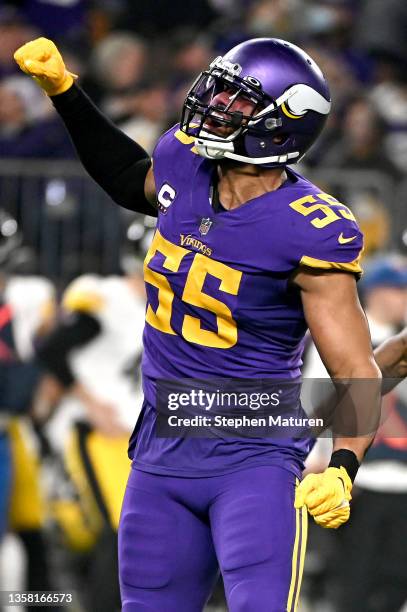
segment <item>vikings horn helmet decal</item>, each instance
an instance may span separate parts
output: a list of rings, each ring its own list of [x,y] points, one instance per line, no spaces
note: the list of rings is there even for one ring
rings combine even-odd
[[[235,47],[224,56],[216,58],[207,70],[200,74],[192,86],[184,103],[180,128],[187,134],[196,138],[196,147],[199,154],[210,159],[228,158],[245,163],[257,164],[269,168],[298,162],[314,142],[323,128],[331,106],[329,88],[321,71],[315,62],[297,46],[279,39],[262,38],[247,41]]]

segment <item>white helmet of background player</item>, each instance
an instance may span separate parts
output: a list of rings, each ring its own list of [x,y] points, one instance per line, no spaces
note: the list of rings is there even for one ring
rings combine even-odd
[[[132,221],[128,224],[125,230],[125,237],[121,247],[120,261],[122,270],[125,274],[129,275],[138,273],[142,274],[143,266],[143,261],[152,240],[157,220],[157,218],[139,214],[135,216]]]
[[[28,274],[34,273],[36,266],[36,258],[32,249],[23,245],[23,238],[16,219],[3,209],[0,208],[0,271],[9,274],[13,273]]]
[[[0,208],[0,264],[1,268],[5,268],[16,251],[21,245],[22,241],[22,237],[19,231],[18,225],[16,220],[4,210]]]

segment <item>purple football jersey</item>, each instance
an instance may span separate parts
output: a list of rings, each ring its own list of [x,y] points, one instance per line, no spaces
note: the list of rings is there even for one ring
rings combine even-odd
[[[299,291],[290,286],[289,279],[295,269],[302,265],[360,273],[359,259],[363,240],[355,219],[348,208],[291,169],[287,169],[287,180],[276,190],[252,199],[237,209],[213,211],[211,200],[211,187],[216,164],[201,157],[194,151],[194,139],[185,135],[175,126],[160,138],[153,155],[153,167],[158,197],[159,215],[156,232],[145,261],[145,277],[148,302],[144,335],[143,380],[146,404],[137,437],[131,444],[135,466],[157,472],[195,476],[226,472],[246,464],[267,464],[286,461],[298,474],[311,442],[306,439],[271,439],[255,441],[223,439],[159,439],[154,434],[156,379],[203,379],[225,377],[247,379],[299,379],[304,335],[307,329]]]

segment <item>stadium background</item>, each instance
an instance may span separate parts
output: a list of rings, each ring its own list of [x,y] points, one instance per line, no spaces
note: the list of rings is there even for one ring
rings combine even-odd
[[[391,256],[397,255],[397,267],[406,273],[407,212],[407,4],[402,0],[139,0],[22,0],[0,4],[0,208],[16,218],[23,240],[24,251],[13,274],[46,277],[55,288],[58,302],[69,284],[78,276],[90,273],[104,276],[121,274],[133,255],[140,261],[153,225],[114,205],[79,166],[65,129],[47,99],[32,81],[20,73],[12,57],[16,48],[41,34],[56,41],[70,70],[80,76],[79,83],[120,128],[151,152],[159,135],[177,121],[185,94],[194,77],[217,55],[249,37],[266,36],[285,38],[304,47],[323,69],[331,86],[333,110],[323,134],[301,165],[301,170],[324,189],[351,207],[366,234],[364,261],[373,267],[377,279]],[[340,534],[311,533],[301,610],[338,611],[335,557],[344,549]],[[53,586],[83,589],[72,567],[81,554],[63,550],[51,511],[47,513],[43,524]],[[3,556],[2,589],[15,588],[14,584],[24,584],[24,554],[10,539]],[[45,458],[42,483],[47,498],[52,469]],[[370,604],[354,601],[359,610],[385,610],[373,598]],[[403,326],[405,312],[399,321],[388,321],[392,332]],[[88,610],[83,599],[71,609]],[[374,532],[370,538],[380,541],[383,534]],[[385,590],[394,588],[391,575]],[[214,603],[211,610],[223,610],[222,605]],[[407,509],[407,494],[401,497]]]

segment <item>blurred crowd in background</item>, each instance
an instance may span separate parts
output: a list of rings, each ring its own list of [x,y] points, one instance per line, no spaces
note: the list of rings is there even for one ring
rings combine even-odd
[[[42,95],[18,71],[12,57],[15,49],[24,42],[39,35],[51,38],[58,44],[71,71],[80,75],[80,82],[102,109],[130,135],[136,137],[150,152],[158,136],[178,119],[185,92],[198,73],[205,68],[213,57],[250,37],[274,36],[288,39],[305,48],[321,66],[330,84],[334,103],[332,116],[323,138],[309,157],[308,164],[350,168],[380,169],[396,179],[407,172],[407,130],[406,91],[407,45],[405,34],[407,10],[403,0],[190,0],[155,0],[154,4],[147,0],[16,0],[2,4],[0,11],[0,87],[1,110],[0,121],[0,153],[2,157],[70,158],[73,153],[65,134]]]
[[[140,407],[139,367],[144,303],[140,264],[155,222],[118,208],[82,171],[61,121],[37,85],[18,70],[12,55],[19,46],[40,35],[56,41],[70,71],[79,75],[79,83],[98,105],[124,131],[150,152],[161,133],[178,121],[185,94],[199,72],[235,44],[252,37],[280,37],[300,45],[317,61],[329,81],[334,107],[323,134],[301,164],[301,171],[352,208],[365,234],[365,261],[368,271],[360,286],[375,345],[404,327],[407,313],[407,206],[407,2],[401,0],[55,0],[15,0],[0,3],[0,234],[0,356],[0,464],[0,530],[20,535],[6,536],[0,556],[0,588],[74,589],[81,595],[71,609],[84,612],[112,612],[119,608],[115,562],[115,535],[118,517],[117,488],[125,482],[126,439],[132,424],[117,417],[127,400]],[[366,472],[355,495],[355,527],[343,528],[339,535],[312,529],[301,609],[322,612],[397,612],[407,600],[406,510],[407,504],[407,391],[402,385],[389,399],[399,435],[383,436],[370,456],[380,472],[379,484]],[[307,376],[325,376],[312,346],[307,347]],[[82,337],[67,339],[74,317],[85,317],[87,330]],[[323,451],[313,454],[312,468],[322,470],[326,462]],[[221,587],[210,610],[224,611]],[[129,319],[139,324],[129,331]],[[134,333],[134,346],[125,342]]]
[[[102,220],[96,202],[92,210],[82,211],[83,202],[89,198],[100,201],[101,194],[92,192],[93,183],[82,185],[76,168],[65,161],[75,159],[75,154],[61,122],[40,90],[19,71],[13,59],[13,50],[30,39],[42,34],[55,40],[72,72],[79,75],[79,82],[100,107],[130,136],[151,152],[159,135],[178,120],[185,94],[197,74],[208,65],[212,58],[249,37],[272,36],[286,38],[307,50],[324,71],[331,87],[333,110],[322,136],[305,159],[304,165],[312,178],[352,207],[367,235],[365,253],[387,248],[403,249],[407,241],[407,216],[402,202],[407,196],[407,9],[404,0],[197,0],[136,0],[16,0],[0,4],[0,156],[3,161],[0,177],[0,192],[4,206],[24,224],[25,239],[41,253],[39,269],[56,280],[68,281],[82,271],[114,272],[118,269],[121,220],[114,218],[117,212],[105,207]],[[50,160],[45,166],[11,166],[5,162],[9,158]],[[88,244],[79,262],[75,254],[82,250],[82,240]],[[35,180],[41,172],[49,178],[45,181]],[[42,201],[34,207],[32,200]]]

